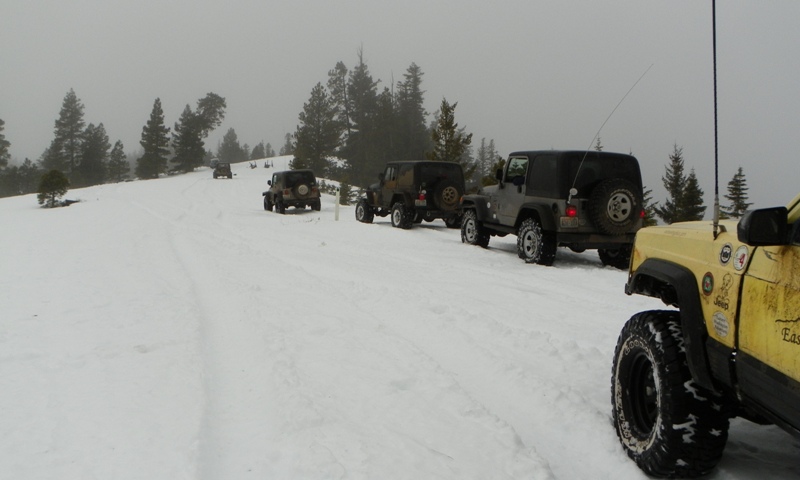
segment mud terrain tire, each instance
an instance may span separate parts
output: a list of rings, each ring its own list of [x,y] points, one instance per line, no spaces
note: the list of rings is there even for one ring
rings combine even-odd
[[[598,254],[604,266],[610,266],[622,270],[627,270],[629,266],[632,249],[632,245],[624,245],[617,249],[598,249]]]
[[[457,183],[450,181],[443,181],[436,185],[434,193],[434,199],[439,210],[452,211],[458,208],[460,199],[463,193],[459,188]]]
[[[608,179],[597,186],[591,194],[589,202],[589,211],[591,220],[603,232],[610,235],[619,235],[629,232],[636,220],[640,209],[641,199],[634,193],[636,189],[631,182],[621,179]]]
[[[355,209],[355,216],[356,220],[362,223],[372,223],[374,218],[374,213],[371,207],[368,205],[366,200],[362,198],[357,203]]]
[[[270,199],[269,200],[269,195],[264,195],[264,210],[269,211],[271,211],[273,207],[273,205]]]
[[[473,210],[468,210],[464,212],[461,228],[461,235],[462,243],[466,243],[471,245],[475,245],[485,248],[489,245],[490,236],[483,227],[481,222],[477,220],[477,213]]]
[[[553,264],[555,258],[557,246],[553,235],[549,233],[543,232],[540,224],[536,219],[528,218],[523,221],[518,230],[517,237],[517,246],[518,256],[523,259],[527,263],[536,263],[541,265],[550,266]]]
[[[729,423],[729,408],[722,399],[696,385],[692,379],[686,360],[679,311],[645,311],[630,318],[622,330],[615,351],[612,369],[611,388],[614,424],[620,441],[627,454],[648,475],[660,477],[696,477],[710,472],[720,459],[726,443]]]
[[[395,228],[410,229],[415,215],[413,211],[409,211],[402,202],[397,202],[393,204],[391,212],[391,223]]]

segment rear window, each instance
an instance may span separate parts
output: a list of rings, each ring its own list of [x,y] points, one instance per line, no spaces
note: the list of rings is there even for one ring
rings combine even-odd
[[[463,173],[459,164],[455,163],[441,163],[439,164],[423,164],[421,167],[421,181],[427,183],[432,183],[443,179],[455,181],[460,184],[463,183]]]
[[[637,187],[641,187],[641,176],[638,163],[633,157],[625,155],[599,155],[591,152],[587,155],[576,153],[565,156],[566,163],[568,170],[566,190],[574,185],[579,193],[591,191],[598,183],[609,178],[620,178],[630,181]]]
[[[285,182],[284,186],[287,188],[290,188],[298,184],[304,183],[309,184],[314,184],[316,179],[312,172],[304,171],[294,171],[285,173]]]

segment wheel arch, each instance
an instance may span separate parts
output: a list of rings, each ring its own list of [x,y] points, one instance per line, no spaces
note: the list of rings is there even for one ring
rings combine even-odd
[[[536,219],[540,224],[543,231],[556,231],[555,221],[552,213],[548,207],[538,204],[523,204],[520,209],[515,224],[515,228],[518,228],[525,219],[530,218]]]
[[[462,201],[460,209],[461,208],[462,213],[467,210],[475,210],[477,219],[482,222],[486,221],[490,216],[489,209],[487,205],[488,199],[481,197],[469,196],[465,196]]]
[[[689,369],[695,381],[701,386],[716,393],[720,393],[712,379],[710,364],[705,348],[708,335],[701,305],[700,295],[695,276],[689,269],[669,261],[657,259],[646,259],[631,275],[625,287],[625,294],[639,294],[661,299],[665,304],[679,307],[681,324]]]

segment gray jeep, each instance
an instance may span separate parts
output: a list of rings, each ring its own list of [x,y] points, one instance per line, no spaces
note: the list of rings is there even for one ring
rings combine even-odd
[[[366,195],[357,202],[355,210],[356,219],[363,223],[372,223],[375,215],[383,217],[391,215],[392,226],[405,229],[411,228],[412,224],[441,218],[449,228],[458,228],[461,222],[460,199],[465,191],[465,183],[462,168],[458,163],[448,162],[415,160],[417,161],[395,161],[387,163],[385,170],[378,177],[380,182],[370,186],[366,191]]]
[[[627,269],[635,236],[643,221],[643,190],[638,160],[630,155],[596,151],[523,151],[511,153],[504,168],[496,171],[497,185],[486,187],[477,194],[465,196],[462,203],[463,219],[461,230],[463,243],[487,247],[491,236],[517,235],[517,254],[528,263],[553,265],[558,246],[564,246],[578,252],[596,248],[603,264],[622,269]]]
[[[262,194],[264,198],[264,210],[271,211],[274,205],[276,213],[284,214],[287,207],[293,207],[303,209],[309,205],[313,210],[320,211],[321,207],[320,192],[313,171],[306,169],[283,171],[273,173],[272,179],[267,182],[270,188]]]

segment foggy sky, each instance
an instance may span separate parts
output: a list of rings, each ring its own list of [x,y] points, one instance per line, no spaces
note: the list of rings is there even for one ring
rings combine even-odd
[[[111,143],[122,139],[126,153],[138,151],[141,132],[157,97],[161,99],[166,125],[172,128],[186,105],[192,106],[209,91],[227,99],[226,120],[205,142],[213,152],[227,130],[234,127],[241,144],[271,143],[276,152],[299,123],[297,119],[315,84],[327,82],[327,73],[339,60],[352,70],[360,48],[379,90],[398,82],[412,61],[421,67],[429,122],[443,99],[458,103],[455,120],[473,136],[473,146],[493,138],[501,156],[521,149],[592,148],[595,134],[633,84],[649,69],[599,133],[605,151],[632,152],[641,161],[645,185],[652,190],[654,202],[667,198],[661,180],[674,145],[682,146],[687,170],[695,168],[710,213],[714,187],[712,31],[711,0],[500,0],[496,1],[380,0],[235,0],[221,1],[199,0],[0,0],[0,113],[14,164],[38,159],[50,143],[64,97],[71,87],[84,105],[84,122],[104,125]],[[800,28],[800,2],[793,0],[719,0],[717,4],[720,194],[723,205],[727,183],[741,165],[757,208],[784,204],[798,192],[798,163],[792,152],[800,123],[797,86],[800,75]]]

